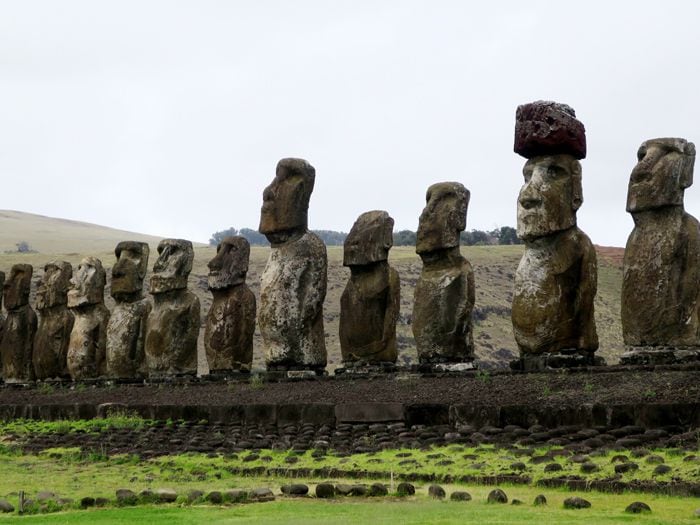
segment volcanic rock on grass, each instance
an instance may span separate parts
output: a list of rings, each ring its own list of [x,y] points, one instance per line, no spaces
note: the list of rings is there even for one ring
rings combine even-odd
[[[187,500],[189,503],[193,503],[199,500],[204,496],[204,492],[201,490],[197,489],[193,489],[188,491],[187,496]]]
[[[251,499],[258,502],[263,502],[272,501],[276,498],[269,488],[258,488],[251,491],[250,496]]]
[[[445,498],[446,494],[444,489],[440,486],[434,484],[429,486],[428,490],[429,496],[430,496],[435,499],[441,499]]]
[[[335,493],[335,487],[330,483],[321,483],[316,486],[315,492],[317,498],[326,499],[334,497]]]
[[[85,497],[81,498],[80,503],[80,507],[84,509],[86,508],[95,506],[95,498],[90,496]]]
[[[547,505],[547,500],[545,496],[541,494],[536,496],[533,502],[533,506],[538,506]]]
[[[672,469],[669,465],[663,464],[661,464],[656,467],[655,468],[653,472],[654,475],[662,475],[667,474],[672,471]]]
[[[468,492],[464,491],[454,491],[456,492],[452,492],[450,496],[450,500],[455,501],[469,501],[473,498],[472,497]]]
[[[175,490],[168,488],[160,488],[155,491],[155,495],[158,501],[167,503],[174,502],[177,498],[177,493]]]
[[[504,504],[508,502],[508,498],[505,492],[501,489],[498,488],[491,491],[488,495],[487,499],[487,503],[499,503]]]
[[[219,491],[212,491],[207,494],[205,499],[209,502],[217,505],[222,503],[223,501],[223,496],[221,492]]]
[[[388,495],[388,489],[384,484],[380,483],[373,483],[369,489],[368,495],[375,497],[384,496]]]
[[[246,490],[236,489],[225,491],[224,496],[226,501],[233,503],[237,503],[244,502],[248,499],[248,493]]]
[[[555,472],[562,471],[563,469],[562,465],[558,463],[550,463],[544,466],[544,472]]]
[[[577,509],[590,508],[592,503],[580,497],[574,496],[575,497],[566,498],[563,504],[564,508],[569,509]]]
[[[4,499],[0,499],[0,512],[5,513],[9,513],[14,512],[15,509],[14,506]]]
[[[632,503],[626,507],[625,512],[630,513],[637,514],[651,512],[651,508],[644,502],[637,501]]]
[[[584,473],[591,473],[596,472],[600,470],[600,467],[596,464],[591,462],[588,462],[581,464],[580,470]]]
[[[281,492],[286,495],[297,496],[303,496],[307,495],[309,491],[309,487],[307,485],[299,483],[295,483],[297,484],[293,484],[285,485],[281,486]]]
[[[50,500],[54,500],[56,498],[56,494],[54,492],[48,491],[41,491],[37,493],[36,500],[40,502],[45,502]]]
[[[415,494],[415,488],[413,484],[407,482],[403,482],[398,484],[397,489],[397,494],[400,496],[407,496]]]
[[[640,468],[639,467],[636,463],[632,462],[628,462],[626,463],[622,463],[615,466],[615,472],[619,474],[625,473],[638,470]]]
[[[116,496],[117,503],[123,505],[131,505],[136,504],[137,500],[137,495],[130,489],[121,488],[117,489],[115,494]]]

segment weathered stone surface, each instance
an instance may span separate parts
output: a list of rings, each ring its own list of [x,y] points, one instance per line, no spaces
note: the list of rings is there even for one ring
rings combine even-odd
[[[540,506],[547,505],[547,500],[545,496],[541,494],[540,494],[535,497],[533,504],[535,506]]]
[[[579,497],[575,496],[571,497],[565,499],[563,503],[564,508],[569,509],[576,509],[591,508],[591,502]]]
[[[415,495],[415,488],[413,484],[406,482],[402,482],[397,485],[397,494],[400,496],[408,496]]]
[[[34,380],[34,372],[32,359],[34,338],[37,328],[37,317],[29,303],[31,280],[33,270],[31,265],[25,264],[14,264],[9,277],[3,284],[3,297],[7,313],[0,338],[0,354],[2,358],[3,377],[5,382],[22,382]]]
[[[0,512],[5,513],[11,513],[15,511],[15,509],[13,505],[6,500],[4,499],[0,499]]]
[[[548,101],[537,101],[519,106],[516,111],[516,118],[514,151],[524,157],[529,159],[538,156],[562,153],[571,155],[578,159],[586,158],[586,142],[585,129],[582,123],[576,119],[575,112],[569,105]]]
[[[631,173],[628,190],[627,209],[634,219],[634,228],[627,241],[623,265],[622,304],[622,323],[624,344],[630,347],[646,347],[653,352],[654,347],[700,347],[700,223],[683,209],[684,190],[692,184],[695,155],[695,145],[680,138],[659,138],[645,141],[639,148],[637,164]]]
[[[290,484],[281,486],[281,492],[286,495],[297,496],[303,496],[307,495],[309,491],[309,487],[305,484],[299,483]]]
[[[249,260],[250,249],[248,241],[242,237],[226,237],[217,247],[217,254],[208,264],[209,269],[208,284],[213,296],[213,301],[206,320],[204,339],[206,353],[209,366],[211,372],[251,368],[253,356],[253,336],[255,328],[256,304],[255,296],[245,283]]]
[[[136,493],[129,489],[121,488],[116,490],[115,494],[116,498],[118,504],[125,505],[132,505],[136,504],[138,499]]]
[[[625,510],[626,513],[638,514],[643,513],[650,513],[651,509],[649,505],[643,502],[635,501],[626,507]]]
[[[317,498],[327,499],[335,496],[335,486],[331,483],[320,483],[316,486],[315,493]]]
[[[489,492],[487,499],[487,503],[497,503],[504,504],[508,502],[508,498],[505,492],[501,488],[496,488]]]
[[[158,501],[168,503],[176,501],[177,497],[177,492],[170,488],[160,488],[155,490],[154,494],[157,500]]]
[[[472,497],[468,492],[464,491],[456,491],[451,493],[450,498],[451,501],[471,501]]]
[[[147,318],[146,330],[145,356],[149,376],[153,377],[183,374],[197,374],[197,341],[200,324],[200,302],[196,295],[187,289],[187,279],[192,268],[194,253],[191,241],[176,239],[164,239],[159,243],[158,250],[159,256],[154,265],[150,286],[150,291],[154,299],[153,307]]]
[[[439,485],[437,485],[433,484],[428,487],[428,492],[429,496],[435,499],[444,499],[446,495],[444,488]]]
[[[583,202],[580,163],[570,152],[568,139],[556,133],[547,136],[549,142],[546,151],[540,151],[526,163],[523,169],[524,183],[518,196],[517,235],[525,241],[526,248],[516,272],[512,311],[514,333],[522,358],[545,354],[580,354],[583,358],[582,364],[594,364],[594,353],[598,346],[593,307],[597,286],[597,268],[595,251],[590,240],[576,225],[576,212]],[[572,359],[562,359],[559,364],[566,366],[572,363]],[[521,125],[519,120],[516,124],[516,138]],[[519,109],[519,114],[527,116],[528,112]]]
[[[67,366],[70,376],[74,380],[93,378],[104,375],[106,371],[106,330],[109,317],[109,312],[104,304],[104,289],[106,281],[106,273],[99,259],[92,257],[86,257],[80,263],[77,270],[70,280],[70,288],[67,295],[67,303],[75,318],[70,337],[67,355]]]
[[[315,169],[303,159],[282,159],[277,166],[275,180],[264,190],[259,231],[267,237],[271,244],[271,252],[261,279],[261,293],[258,320],[268,367],[324,368],[327,360],[323,323],[323,302],[325,298],[327,285],[327,258],[325,244],[307,228],[307,210],[315,179]]]
[[[67,366],[67,356],[70,337],[74,322],[74,316],[67,306],[67,294],[72,276],[72,266],[66,261],[52,261],[45,265],[44,272],[36,293],[36,308],[39,313],[38,326],[34,341],[33,364],[36,379],[41,380],[52,378],[68,379],[70,375]]]
[[[471,314],[475,299],[474,273],[470,264],[459,252],[459,236],[466,226],[466,217],[470,194],[462,184],[455,182],[444,182],[429,186],[426,197],[426,205],[420,217],[417,235],[416,251],[423,261],[423,268],[415,289],[412,327],[420,363],[441,362],[469,362],[473,360],[473,336]]]
[[[398,272],[387,263],[388,253],[393,243],[392,234],[394,220],[384,211],[371,211],[362,214],[354,224],[344,244],[344,265],[350,267],[351,276],[341,297],[339,336],[343,361],[348,362],[364,361],[368,363],[395,362],[397,358],[396,335],[396,325],[400,308],[400,283]]]
[[[117,261],[112,270],[111,293],[116,303],[109,320],[107,328],[106,353],[107,376],[115,378],[132,378],[146,375],[144,350],[147,318],[151,310],[150,301],[142,296],[143,280],[146,274],[150,249],[148,244],[134,241],[119,242],[115,249]]]

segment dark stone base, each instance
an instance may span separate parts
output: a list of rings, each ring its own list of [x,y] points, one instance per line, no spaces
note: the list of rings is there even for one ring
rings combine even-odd
[[[233,370],[212,370],[209,374],[201,376],[201,379],[205,381],[219,382],[223,382],[241,380],[248,380],[251,375],[249,369],[237,369]]]
[[[625,353],[620,357],[620,365],[664,365],[683,364],[700,362],[700,347],[659,347],[645,346],[639,347],[627,346]]]
[[[367,377],[376,376],[384,376],[387,374],[393,374],[397,372],[398,368],[395,363],[388,362],[370,363],[362,361],[358,361],[356,362],[346,362],[343,367],[338,368],[333,372],[337,376]]]
[[[549,369],[558,369],[577,368],[595,366],[606,366],[605,360],[601,357],[595,356],[594,352],[582,352],[576,349],[564,350],[554,353],[539,354],[535,355],[531,354],[521,354],[520,358],[511,362],[510,365],[511,369],[516,371],[531,372],[543,371]]]

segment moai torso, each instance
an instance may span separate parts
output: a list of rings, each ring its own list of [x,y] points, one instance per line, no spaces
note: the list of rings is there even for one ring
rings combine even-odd
[[[693,144],[681,139],[668,139],[647,140],[639,149],[639,160],[630,177],[627,208],[634,218],[635,226],[627,241],[623,263],[622,312],[623,339],[627,346],[700,346],[700,226],[697,220],[683,210],[683,192],[692,182],[695,149]]]
[[[32,360],[34,338],[37,327],[37,317],[28,303],[32,273],[32,266],[24,264],[17,264],[12,267],[10,278],[4,283],[3,292],[5,305],[7,312],[0,341],[0,353],[2,357],[3,375],[5,382],[22,382],[34,380],[34,373]]]
[[[420,363],[463,363],[470,362],[474,359],[472,324],[471,316],[475,300],[475,288],[473,271],[470,264],[460,253],[460,233],[466,228],[466,218],[470,194],[462,184],[455,182],[445,182],[432,185],[427,191],[425,207],[420,217],[417,237],[416,250],[423,262],[423,267],[415,289],[412,327]]]
[[[576,225],[576,212],[583,202],[580,159],[586,155],[585,129],[567,105],[540,101],[518,107],[516,115],[515,151],[528,159],[523,169],[524,183],[518,197],[518,236],[525,241],[526,248],[516,272],[512,309],[512,328],[522,357],[562,353],[581,356],[579,361],[569,361],[563,366],[577,366],[581,364],[593,364],[593,353],[598,347],[594,313],[594,302],[597,286],[597,268],[595,251],[589,239]]]
[[[106,374],[106,330],[109,318],[109,312],[103,303],[106,278],[105,271],[99,259],[88,257],[82,260],[71,280],[71,288],[68,292],[68,305],[75,317],[70,337],[67,355],[67,367],[72,380],[79,380],[97,378]]]
[[[325,367],[327,358],[323,321],[323,306],[327,284],[327,258],[325,246],[319,237],[308,231],[307,224],[308,205],[315,178],[315,169],[303,159],[282,159],[277,166],[275,180],[264,190],[259,229],[272,244],[269,258],[261,278],[261,292],[258,322],[264,345],[268,367],[320,369]]]
[[[211,372],[251,368],[253,356],[253,338],[255,326],[256,306],[255,296],[245,283],[245,277],[247,272],[250,248],[247,240],[242,237],[228,237],[217,246],[217,254],[208,264],[210,271],[208,278],[208,284],[214,298],[206,320],[204,340],[208,364]]]
[[[192,245],[189,241],[174,239],[164,239],[158,246],[159,257],[154,266],[150,289],[154,301],[153,308],[147,317],[145,352],[149,377],[166,376],[184,374],[197,374],[197,341],[200,324],[200,302],[196,295],[186,289],[188,276],[191,270],[194,256]]]
[[[36,306],[39,313],[38,326],[34,342],[33,362],[36,379],[40,380],[56,378],[66,379],[70,377],[67,365],[67,357],[70,338],[74,322],[74,316],[67,306],[67,292],[72,274],[72,266],[66,261],[54,261],[45,265],[43,278],[37,291]]]
[[[136,378],[146,374],[145,353],[146,321],[152,308],[150,301],[142,296],[143,281],[147,269],[149,248],[146,243],[127,241],[118,244],[115,250],[117,261],[112,270],[111,294],[115,300],[115,306],[112,310],[107,328],[106,354],[107,368],[107,376],[114,378]]]
[[[394,221],[385,211],[373,211],[364,213],[357,219],[344,243],[344,265],[350,268],[351,276],[341,297],[339,332],[342,358],[345,363],[359,362],[366,363],[393,363],[397,360],[396,329],[400,306],[400,283],[398,273],[387,262],[389,251],[393,243],[392,233]]]

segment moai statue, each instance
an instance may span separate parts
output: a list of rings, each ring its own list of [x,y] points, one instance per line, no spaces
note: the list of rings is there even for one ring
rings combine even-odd
[[[347,366],[353,363],[364,364],[395,363],[397,358],[396,327],[400,306],[400,281],[397,271],[388,264],[388,254],[393,242],[392,236],[394,221],[385,211],[371,211],[361,214],[354,224],[344,243],[344,265],[350,268],[351,276],[341,297],[340,322],[339,331],[342,359]]]
[[[248,241],[242,237],[226,237],[217,247],[217,254],[209,263],[208,286],[214,298],[206,320],[204,340],[207,358],[211,373],[239,370],[249,371],[252,365],[253,353],[253,337],[255,326],[256,302],[255,296],[245,283],[249,263],[250,247]]]
[[[412,327],[420,363],[443,367],[450,363],[448,370],[460,370],[473,367],[474,352],[471,314],[475,301],[474,275],[471,265],[460,253],[460,233],[465,229],[470,192],[459,182],[442,182],[430,186],[427,191],[425,207],[420,215],[417,233],[416,250],[424,264],[415,289]]]
[[[46,264],[44,268],[44,273],[36,293],[36,308],[39,313],[38,326],[34,341],[33,363],[36,379],[40,380],[49,379],[70,379],[70,375],[67,365],[67,357],[70,338],[74,322],[74,316],[67,306],[67,294],[72,276],[72,267],[70,263],[63,261],[53,261]]]
[[[624,256],[622,294],[622,318],[623,338],[627,349],[621,360],[623,364],[658,364],[700,360],[700,225],[696,219],[683,210],[684,190],[692,184],[695,155],[695,145],[680,138],[660,138],[644,141],[638,151],[638,162],[630,176],[626,209],[633,216],[634,228],[628,239]]]
[[[0,354],[2,358],[3,377],[6,383],[20,383],[34,380],[34,373],[32,359],[34,338],[37,328],[37,317],[29,303],[30,288],[33,269],[31,265],[25,264],[16,264],[12,267],[9,279],[4,282],[3,289],[3,295],[7,316],[4,322],[0,344]]]
[[[539,101],[517,107],[514,151],[528,159],[523,169],[524,181],[517,200],[517,235],[525,242],[525,250],[516,272],[512,308],[512,324],[521,359],[511,364],[515,369],[534,370],[549,367],[566,367],[596,364],[594,353],[598,346],[594,314],[594,302],[597,286],[596,253],[590,240],[576,225],[576,213],[583,202],[580,159],[586,156],[585,128],[568,105]]]
[[[106,282],[106,273],[100,260],[94,257],[86,257],[80,263],[70,282],[70,287],[67,295],[68,305],[74,315],[75,319],[71,333],[67,355],[67,365],[70,376],[74,380],[91,379],[106,375],[106,330],[110,314],[104,303],[104,289]]]
[[[106,360],[108,377],[126,379],[139,377],[146,374],[144,350],[146,327],[146,320],[151,310],[150,301],[142,296],[143,281],[147,271],[150,250],[147,243],[131,241],[122,241],[115,247],[116,263],[112,268],[111,295],[116,303],[111,313],[107,327]]]
[[[271,252],[261,279],[261,294],[258,321],[266,354],[267,369],[302,369],[320,371],[324,369],[327,361],[323,320],[323,306],[327,285],[327,258],[325,246],[319,237],[307,229],[307,212],[315,178],[315,169],[303,159],[282,159],[277,166],[275,179],[264,191],[259,230],[271,242]]]
[[[183,375],[195,375],[197,371],[197,342],[200,325],[200,302],[196,295],[187,289],[187,280],[192,268],[194,253],[191,241],[177,239],[163,239],[158,246],[159,257],[154,265],[150,285],[150,292],[153,296],[154,302],[153,308],[147,318],[145,353],[149,377]]]

